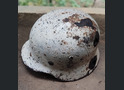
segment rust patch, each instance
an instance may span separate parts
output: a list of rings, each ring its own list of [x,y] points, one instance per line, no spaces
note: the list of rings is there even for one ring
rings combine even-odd
[[[71,68],[74,64],[72,60],[73,60],[73,59],[72,55],[70,58],[69,56],[69,61],[67,65],[67,68]]]
[[[80,37],[78,36],[73,36],[73,39],[79,40]]]
[[[82,34],[87,36],[87,32],[85,32]]]
[[[69,12],[64,12],[61,14],[65,14]]]
[[[77,46],[81,46],[80,45],[83,41],[84,40],[80,40],[80,42],[79,40]]]
[[[30,51],[30,56],[32,56],[31,52]]]
[[[90,68],[88,67],[85,69],[88,70]]]
[[[48,61],[48,64],[53,66],[54,64],[52,61]]]
[[[56,31],[52,32],[55,33],[56,33]]]
[[[46,56],[46,54],[43,55]]]
[[[71,28],[76,25],[73,23],[80,21],[79,16],[78,14],[73,14],[73,15],[68,17],[68,18],[63,19],[63,22],[70,22],[72,24],[71,27]]]
[[[90,37],[83,37],[84,40],[82,41],[87,44],[88,44],[90,39],[88,38]]]
[[[67,18],[63,19],[63,22],[69,22],[69,20],[70,19]]]
[[[65,33],[67,34],[67,37],[72,37],[72,33],[70,32]]]
[[[73,15],[68,17],[68,18],[63,19],[63,22],[70,22],[71,24],[71,28],[75,27],[73,26],[78,26],[78,28],[88,26],[86,27],[90,27],[94,30],[96,30],[97,24],[96,26],[95,22],[88,18],[84,19],[80,19],[78,14],[73,14]],[[64,13],[63,12],[63,14],[64,14]]]
[[[88,18],[84,19],[80,19],[82,20],[78,23],[78,22],[73,23],[79,27],[82,27],[87,26],[93,28],[91,29],[95,29],[95,27],[93,25],[93,21],[92,21]]]
[[[68,44],[66,41],[62,40],[61,42],[65,44],[65,45]]]
[[[74,23],[76,21],[80,21],[79,16],[78,14],[73,14],[73,15],[68,17],[70,21],[70,22]]]

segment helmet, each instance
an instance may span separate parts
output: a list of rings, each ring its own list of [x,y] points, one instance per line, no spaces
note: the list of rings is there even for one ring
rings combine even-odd
[[[38,19],[33,26],[30,33],[29,40],[25,42],[25,43],[22,48],[21,54],[24,64],[35,71],[47,73],[53,75],[54,77],[59,79],[63,81],[72,81],[77,80],[87,75],[88,75],[94,70],[98,63],[99,59],[99,51],[97,47],[98,45],[100,32],[99,27],[95,20],[89,15],[81,11],[74,9],[59,9],[57,10],[53,10],[49,13],[45,14]]]

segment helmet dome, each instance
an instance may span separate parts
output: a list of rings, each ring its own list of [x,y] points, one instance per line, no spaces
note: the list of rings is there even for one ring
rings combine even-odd
[[[46,14],[45,14],[38,19],[33,26],[30,33],[29,40],[23,45],[21,54],[24,64],[35,71],[37,71],[47,73],[52,75],[57,78],[61,80],[67,81],[71,81],[76,80],[89,74],[94,70],[97,65],[99,58],[99,51],[97,47],[99,42],[99,38],[100,32],[98,25],[94,19],[89,15],[81,11],[74,9],[57,9],[59,10],[54,10]]]

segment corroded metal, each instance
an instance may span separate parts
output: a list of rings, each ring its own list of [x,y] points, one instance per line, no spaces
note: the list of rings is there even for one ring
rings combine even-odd
[[[54,10],[44,15],[37,20],[33,26],[30,33],[29,39],[23,46],[21,55],[25,65],[26,65],[35,71],[43,72],[46,73],[50,74],[59,79],[66,81],[71,81],[76,80],[85,76],[89,74],[94,70],[98,63],[99,59],[99,51],[97,47],[97,46],[99,42],[99,37],[100,31],[98,25],[94,19],[92,17],[85,13],[81,11],[74,9],[61,9],[57,10]]]

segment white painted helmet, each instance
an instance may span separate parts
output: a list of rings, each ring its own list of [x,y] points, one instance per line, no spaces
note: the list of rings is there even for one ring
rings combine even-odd
[[[64,81],[72,81],[77,80],[85,76],[90,74],[96,67],[98,63],[99,59],[99,51],[97,47],[98,46],[100,31],[98,25],[94,19],[89,15],[81,11],[74,9],[60,9],[58,10],[54,10],[40,17],[35,23],[32,28],[30,33],[29,40],[23,45],[21,53],[22,59],[25,65],[34,70],[35,71],[47,73],[53,75],[54,77]]]

